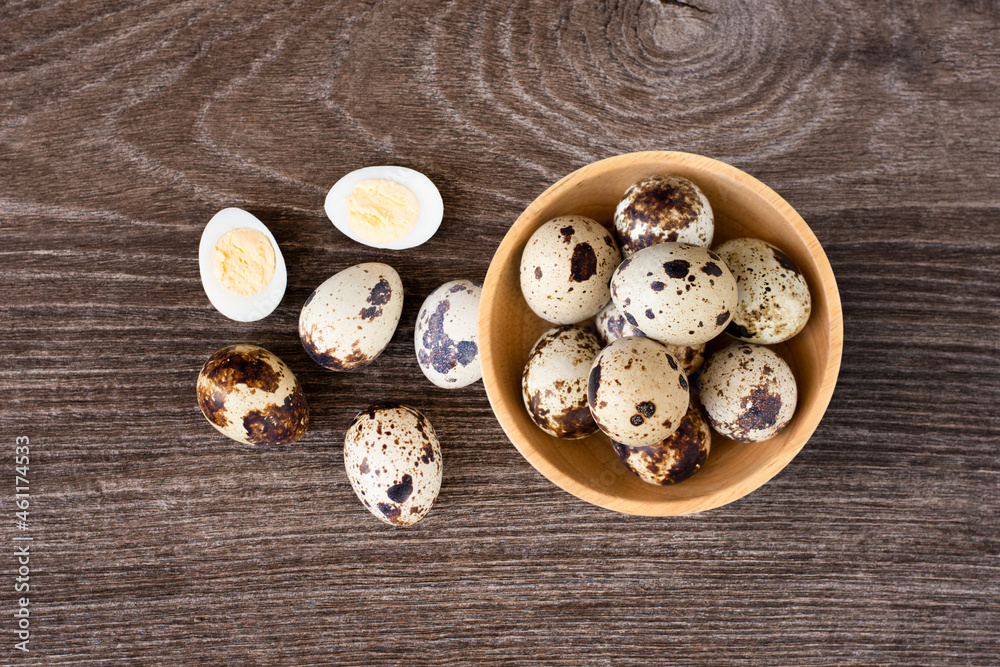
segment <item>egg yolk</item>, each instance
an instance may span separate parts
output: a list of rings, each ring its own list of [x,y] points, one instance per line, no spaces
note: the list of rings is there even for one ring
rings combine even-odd
[[[214,250],[214,274],[225,289],[234,294],[241,296],[252,296],[263,290],[273,278],[276,266],[275,251],[266,235],[254,229],[238,228],[226,232],[216,243]]]
[[[367,179],[358,182],[346,199],[347,219],[351,229],[366,242],[379,244],[392,242],[403,238],[415,227],[419,212],[419,203],[415,195],[406,187],[394,181],[383,179]]]

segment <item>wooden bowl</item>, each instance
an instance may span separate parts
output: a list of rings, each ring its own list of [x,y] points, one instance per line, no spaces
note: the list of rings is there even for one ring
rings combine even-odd
[[[590,503],[619,512],[654,516],[691,514],[721,506],[746,495],[770,480],[796,456],[819,424],[834,391],[841,360],[843,337],[841,302],[831,266],[815,235],[792,207],[767,186],[734,167],[706,157],[678,152],[649,151],[622,155],[595,162],[564,177],[536,198],[513,224],[494,255],[484,283],[479,318],[480,349],[484,384],[495,415],[514,446],[534,467],[557,486]],[[531,348],[541,333],[554,326],[536,316],[524,301],[519,284],[520,257],[527,240],[541,224],[560,215],[581,214],[610,227],[616,205],[626,189],[641,178],[659,173],[684,176],[701,186],[715,211],[715,244],[740,236],[761,238],[779,247],[798,265],[809,284],[813,300],[811,318],[802,333],[773,348],[790,364],[798,383],[798,405],[792,422],[773,439],[753,444],[736,443],[713,432],[712,450],[704,467],[687,481],[663,487],[645,483],[623,466],[603,432],[582,440],[563,440],[547,435],[532,422],[522,401],[521,376]]]

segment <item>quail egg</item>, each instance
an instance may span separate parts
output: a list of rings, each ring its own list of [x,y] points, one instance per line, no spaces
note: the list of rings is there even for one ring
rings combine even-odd
[[[805,327],[811,312],[811,296],[805,279],[797,267],[782,251],[760,239],[740,238],[722,243],[715,251],[729,267],[737,281],[739,298],[726,332],[735,337],[752,343],[775,344],[793,337]]]
[[[226,208],[214,215],[203,231],[199,247],[199,269],[203,287],[211,303],[220,313],[233,320],[243,322],[257,321],[269,315],[278,305],[283,297],[287,282],[287,271],[281,251],[272,234],[262,222],[250,213],[238,208]]]
[[[595,326],[602,341],[606,345],[621,337],[630,336],[644,336],[643,332],[637,327],[628,322],[618,309],[613,302],[603,308],[595,318]]]
[[[319,286],[306,301],[301,311],[299,321],[299,334],[303,347],[316,362],[328,369],[339,371],[354,371],[368,365],[380,355],[394,334],[401,315],[403,303],[403,287],[398,274],[391,266],[379,263],[365,263],[350,267],[334,275]]]
[[[611,292],[614,303],[631,325],[640,329],[649,337],[670,345],[691,346],[707,342],[723,331],[730,320],[737,301],[737,285],[734,277],[720,257],[706,248],[686,244],[665,242],[642,249],[621,263],[611,280]]]
[[[372,405],[358,415],[346,432],[344,444],[344,460],[348,478],[357,497],[372,514],[383,522],[399,527],[411,526],[426,516],[438,495],[442,480],[442,459],[440,445],[434,430],[425,416],[414,408],[394,403]]]
[[[787,425],[794,413],[797,400],[797,386],[789,365],[771,349],[759,345],[736,343],[716,352],[709,357],[701,371],[699,382],[700,398],[711,424],[721,434],[737,442],[757,442],[771,438]]]
[[[595,318],[595,324],[599,337],[605,345],[609,344],[619,338],[626,336],[645,336],[638,328],[631,325],[612,302],[605,307]],[[685,374],[689,376],[701,366],[704,360],[704,353],[706,345],[702,343],[694,346],[685,346],[665,345],[668,351],[680,365]]]
[[[595,357],[588,379],[588,401],[595,423],[614,441],[634,447],[647,447],[661,442],[677,430],[689,404],[689,384],[678,364],[662,344],[648,338],[638,337],[626,337],[615,340]]]
[[[293,442],[305,434],[309,423],[308,407],[302,389],[289,367],[271,352],[258,346],[241,344],[226,347],[213,354],[200,371],[197,382],[197,398],[200,409],[208,421],[219,431],[231,439],[249,445],[279,445]]]
[[[522,376],[522,396],[531,419],[544,431],[556,437],[575,439],[586,437],[599,430],[588,407],[587,394],[588,375],[595,357],[602,348],[595,335],[579,327],[564,325],[549,330],[541,336],[532,348]]]
[[[372,247],[391,249],[406,249],[421,245],[430,239],[439,228],[443,217],[443,203],[439,190],[424,174],[408,168],[396,166],[374,166],[353,171],[341,178],[330,190],[325,201],[325,211],[337,229],[353,240]]]
[[[627,468],[647,483],[662,485],[674,484],[690,477],[701,468],[709,455],[711,442],[711,430],[697,406],[691,404],[676,431],[661,442],[645,447],[633,447],[612,441],[616,452]]]
[[[539,317],[555,324],[571,324],[595,316],[610,300],[608,285],[609,279],[621,260],[620,251],[610,232],[590,218],[571,215],[556,218],[545,223],[530,237],[522,253],[520,268],[520,286],[525,299],[530,307]]]
[[[678,176],[653,176],[639,181],[627,189],[616,209],[614,219],[615,231],[624,256],[628,257],[643,248],[662,242],[680,242],[710,248],[714,233],[714,216],[708,200],[699,187],[689,180]]]
[[[673,356],[680,366],[685,375],[690,376],[698,370],[703,364],[705,357],[704,355],[706,347],[706,343],[703,343],[691,346],[683,346],[665,345],[669,353]]]
[[[478,312],[482,285],[480,281],[456,280],[444,284],[432,292],[425,300],[418,314],[415,329],[415,346],[418,365],[429,380],[441,388],[460,388],[471,384],[482,378],[482,371],[479,361],[478,336]]]

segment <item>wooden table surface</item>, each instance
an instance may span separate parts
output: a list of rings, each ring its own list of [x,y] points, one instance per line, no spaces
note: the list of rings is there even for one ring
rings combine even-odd
[[[678,0],[408,3],[404,2],[12,0],[0,7],[0,509],[0,664],[574,665],[1000,665],[1000,5],[989,1],[904,3]],[[722,159],[769,184],[801,213],[821,240],[836,272],[844,305],[845,347],[839,385],[823,422],[801,454],[769,484],[731,505],[699,515],[656,519],[620,515],[588,505],[554,487],[519,456],[496,424],[481,383],[455,392],[431,387],[413,360],[413,324],[423,296],[448,279],[484,277],[493,251],[519,212],[551,182],[594,159],[644,149],[683,150]],[[430,516],[409,531],[382,525],[356,500],[343,469],[342,437],[356,410],[389,398],[424,409],[443,441],[445,482]],[[293,446],[265,452],[237,447],[206,424],[193,395],[198,369],[217,348],[236,342],[259,343],[287,361],[304,385],[314,418],[309,434]],[[368,260],[388,261],[402,274],[407,295],[400,327],[384,355],[361,374],[328,373],[308,359],[297,338],[297,313],[313,288],[342,267]],[[421,170],[439,186],[447,209],[439,234],[415,251],[378,251],[350,242],[332,227],[321,208],[326,190],[348,170],[387,162]],[[235,324],[211,308],[198,279],[197,245],[207,219],[227,205],[251,210],[273,230],[289,267],[288,293],[275,313],[259,323]],[[29,652],[17,650],[17,547],[30,546]],[[15,527],[15,447],[19,436],[30,442],[30,505],[26,530]]]

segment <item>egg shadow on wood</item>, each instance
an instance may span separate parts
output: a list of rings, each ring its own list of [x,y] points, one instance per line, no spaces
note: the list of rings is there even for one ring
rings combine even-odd
[[[413,404],[424,413],[434,428],[441,446],[443,466],[442,483],[438,502],[443,508],[463,508],[468,503],[489,492],[489,484],[484,484],[496,471],[483,468],[481,464],[482,452],[469,449],[463,445],[471,440],[462,433],[468,424],[480,424],[491,415],[485,390],[480,381],[459,389],[445,389],[434,386],[427,379],[426,397]],[[497,430],[498,442],[503,436],[498,426]],[[452,509],[452,513],[462,514],[461,509]]]

